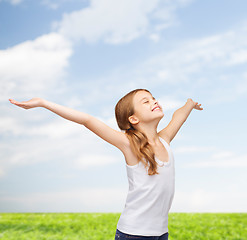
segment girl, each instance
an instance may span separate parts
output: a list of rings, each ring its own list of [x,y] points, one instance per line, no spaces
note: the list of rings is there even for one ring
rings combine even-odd
[[[117,131],[108,126],[96,118],[88,114],[74,110],[40,98],[33,98],[28,101],[18,102],[12,99],[8,100],[13,104],[26,109],[37,107],[43,107],[53,112],[66,119],[83,125],[96,134],[104,140],[118,148],[123,154],[125,158],[129,187],[125,207],[118,221],[115,236],[115,240],[133,239],[144,240],[164,240],[168,239],[168,214],[173,200],[175,175],[173,154],[170,145],[170,143],[177,133],[193,109],[202,110],[201,105],[189,98],[184,106],[175,111],[169,124],[162,130],[157,133],[157,127],[164,114],[161,106],[148,90],[144,89],[137,89],[130,92],[120,99],[115,107],[115,115],[119,128],[123,131]]]

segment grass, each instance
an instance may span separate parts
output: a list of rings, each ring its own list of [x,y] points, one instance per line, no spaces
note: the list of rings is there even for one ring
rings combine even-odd
[[[169,232],[172,240],[183,240],[187,239],[196,240],[233,240],[247,240],[247,213],[171,213],[169,216]]]
[[[117,223],[121,213],[0,213],[0,239],[3,240],[85,240],[114,240]],[[247,240],[247,213],[169,213],[169,240],[243,240]]]

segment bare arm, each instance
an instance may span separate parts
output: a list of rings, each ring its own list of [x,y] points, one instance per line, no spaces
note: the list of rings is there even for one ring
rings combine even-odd
[[[200,107],[201,104],[198,105],[198,102],[194,102],[191,98],[189,98],[184,106],[176,110],[173,114],[172,119],[169,123],[166,128],[162,129],[159,133],[160,136],[166,138],[164,137],[168,137],[171,142],[177,133],[186,120],[193,109],[202,110],[204,109]]]
[[[34,98],[28,101],[19,102],[12,99],[8,99],[11,103],[23,108],[28,109],[36,107],[43,107],[66,119],[74,122],[83,125],[96,134],[104,140],[120,149],[123,153],[129,142],[127,136],[122,132],[113,129],[98,119],[86,113],[75,110],[40,98]]]
[[[60,105],[53,102],[47,101],[48,100],[43,100],[43,102],[42,107],[43,107],[66,119],[74,122],[80,124],[84,125],[88,120],[90,116],[89,114],[72,109],[65,106]]]

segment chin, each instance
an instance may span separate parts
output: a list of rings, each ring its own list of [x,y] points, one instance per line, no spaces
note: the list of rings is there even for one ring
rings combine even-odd
[[[164,116],[164,112],[162,111],[157,112],[158,115]]]
[[[156,118],[161,119],[164,117],[164,113],[162,112],[159,113],[159,115],[158,113]]]

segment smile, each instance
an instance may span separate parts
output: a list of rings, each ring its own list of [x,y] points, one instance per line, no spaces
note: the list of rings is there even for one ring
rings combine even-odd
[[[153,109],[151,109],[153,110],[151,111],[160,110],[162,109],[158,106],[157,106]]]

